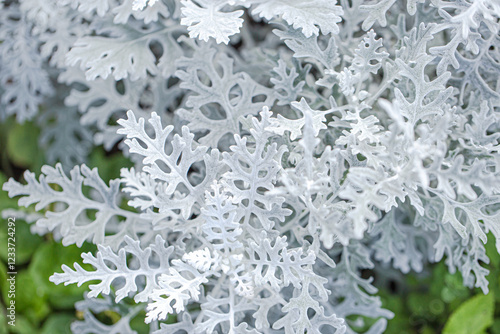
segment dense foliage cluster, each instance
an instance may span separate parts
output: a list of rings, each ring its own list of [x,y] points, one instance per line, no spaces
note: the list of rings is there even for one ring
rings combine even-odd
[[[74,333],[131,333],[130,320],[143,310],[151,333],[353,333],[366,326],[369,333],[383,333],[393,313],[383,307],[366,269],[393,268],[405,273],[422,271],[428,264],[444,260],[450,273],[460,271],[465,286],[478,287],[488,294],[485,243],[490,232],[500,253],[500,3],[495,0],[373,0],[128,0],[0,0],[0,118],[14,115],[19,122],[33,119],[41,126],[40,143],[48,155],[40,176],[26,171],[23,184],[12,179],[2,185],[11,197],[20,196],[18,204],[40,212],[32,220],[37,234],[51,233],[65,245],[92,243],[98,246],[97,253],[81,253],[86,267],[65,265],[49,279],[57,284],[94,282],[76,308],[84,313],[84,320],[73,324]],[[93,145],[102,145],[108,150],[119,149],[135,163],[133,168],[122,168],[119,178],[104,183],[96,170],[83,165]],[[109,308],[121,316],[114,324],[102,324],[94,315]]]

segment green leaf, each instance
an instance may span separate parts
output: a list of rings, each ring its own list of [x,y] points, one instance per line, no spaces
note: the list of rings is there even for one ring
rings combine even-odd
[[[81,300],[83,293],[88,289],[88,283],[80,287],[76,285],[67,286],[61,285],[56,285],[49,281],[49,277],[55,272],[61,272],[61,264],[71,265],[75,262],[81,263],[81,252],[94,251],[95,247],[84,244],[81,249],[73,245],[66,247],[59,243],[55,243],[43,244],[34,255],[28,269],[32,276],[34,282],[38,288],[46,293],[50,305],[60,309],[72,309],[75,302]],[[82,266],[88,268],[86,264]]]
[[[489,266],[495,268],[500,268],[500,255],[497,250],[496,245],[496,241],[494,236],[491,232],[488,235],[488,240],[485,246],[486,252],[487,255],[490,260],[490,262]]]
[[[428,314],[429,312],[429,304],[432,300],[432,296],[426,293],[427,294],[417,293],[411,293],[408,297],[407,301],[409,309],[414,315],[423,316]]]
[[[131,328],[135,330],[139,333],[145,333],[149,332],[149,325],[144,322],[145,316],[146,318],[146,312],[144,311],[140,311],[135,317],[131,319],[130,324]],[[172,318],[176,315],[174,314],[169,314],[166,320],[161,322],[167,323],[168,324],[178,322],[176,321],[172,321]],[[176,318],[173,320],[177,320]]]
[[[0,291],[2,295],[3,305],[8,305],[9,299],[7,298],[8,294],[8,285],[5,284],[7,277],[6,272],[7,272],[5,264],[1,261],[0,262],[0,279],[2,283],[1,285],[0,283]],[[7,321],[10,320],[6,318],[7,311],[5,314],[2,310],[2,312],[0,312],[0,334],[7,333]]]
[[[5,191],[0,190],[0,212],[8,208],[18,208],[17,201],[16,199],[13,199],[9,197],[7,192]],[[7,176],[6,178],[5,174],[0,171],[0,188],[1,190],[1,185],[3,185],[7,180]]]
[[[135,165],[127,158],[120,153],[112,153],[106,152],[100,147],[93,150],[89,158],[88,165],[90,168],[97,167],[99,171],[99,174],[104,181],[109,182],[109,180],[119,178],[121,168],[129,168]]]
[[[406,300],[399,295],[395,295],[385,290],[381,290],[380,295],[383,303],[383,307],[395,313],[394,318],[388,321],[387,327],[385,332],[386,334],[399,333],[397,334],[403,333],[410,332],[409,316],[408,309],[405,303]]]
[[[12,334],[30,334],[37,333],[37,329],[25,316],[16,314],[15,326],[9,326],[8,328]]]
[[[72,321],[76,320],[75,317],[70,314],[66,314],[55,314],[49,317],[44,324],[40,333],[43,334],[67,334],[71,333],[70,326]]]
[[[16,219],[15,230],[15,242],[16,254],[15,262],[16,266],[18,266],[27,263],[32,255],[36,250],[39,245],[42,241],[41,237],[37,235],[33,235],[30,230],[30,225],[22,220]],[[6,263],[7,263],[7,252],[8,240],[7,229],[5,226],[0,232],[0,259]]]
[[[7,275],[7,268],[3,262],[0,262],[0,289],[3,301],[3,305],[10,305],[12,299],[15,303],[16,319],[16,326],[19,319],[19,315],[24,315],[24,320],[33,323],[37,323],[45,316],[48,314],[49,310],[45,301],[43,292],[37,289],[33,283],[32,279],[26,270],[19,271],[17,274]],[[14,283],[11,290],[11,282]]]
[[[38,146],[39,129],[31,122],[27,122],[22,124],[15,123],[12,129],[8,132],[7,143],[7,152],[9,157],[17,166],[22,167],[30,168],[31,170],[39,168],[43,162],[43,153]]]
[[[15,301],[16,315],[16,323],[20,314],[24,315],[26,319],[32,324],[37,325],[51,312],[47,302],[45,293],[35,285],[32,278],[27,270],[23,270],[14,275],[15,279],[15,296],[11,299]],[[4,292],[10,291],[6,280],[2,290]],[[4,300],[5,304],[10,303],[11,298],[5,295]]]
[[[6,315],[2,312],[0,312],[0,333],[7,333],[7,320]]]
[[[493,293],[486,295],[476,295],[465,302],[452,314],[446,323],[443,332],[445,334],[478,334],[483,332],[493,324],[494,318],[493,319],[494,311],[494,301],[495,301]]]
[[[493,326],[491,328],[491,333],[494,334],[500,334],[500,319],[496,319],[494,322]]]

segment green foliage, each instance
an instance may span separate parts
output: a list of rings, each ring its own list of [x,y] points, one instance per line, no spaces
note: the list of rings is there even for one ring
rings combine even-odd
[[[59,243],[49,240],[44,240],[40,237],[32,235],[28,236],[28,224],[18,220],[16,222],[17,254],[23,254],[18,262],[16,280],[16,329],[8,328],[16,333],[69,333],[69,323],[75,319],[74,303],[82,298],[83,293],[87,290],[88,286],[84,285],[80,287],[75,286],[67,287],[54,285],[49,282],[48,277],[57,269],[58,261],[65,261],[69,263],[81,260],[80,251],[93,251],[94,247],[85,243],[81,250],[77,246],[64,247]],[[4,305],[9,302],[7,291],[8,287],[6,279],[7,272],[3,256],[0,271],[2,299]],[[4,323],[5,318],[1,318],[0,331]],[[1,243],[2,251],[7,247]],[[57,332],[53,328],[58,328]]]
[[[444,334],[478,334],[482,333],[493,324],[494,306],[495,302],[493,293],[489,293],[488,295],[477,295],[471,298],[464,303],[451,315],[446,324],[443,331]]]
[[[463,286],[462,278],[459,272],[453,274],[449,273],[444,262],[430,266],[423,273],[408,275],[402,280],[395,283],[395,292],[388,288],[381,288],[381,294],[384,307],[396,313],[394,318],[388,322],[386,333],[391,334],[399,334],[403,333],[414,334],[421,333],[472,334],[489,333],[496,334],[500,333],[500,257],[495,249],[494,238],[490,233],[486,249],[491,261],[487,267],[490,271],[488,278],[491,293],[484,295],[480,289],[471,290]]]
[[[94,246],[86,244],[80,249],[76,246],[64,247],[59,243],[52,240],[45,240],[41,237],[30,233],[30,225],[21,220],[16,219],[16,294],[15,298],[16,304],[16,327],[6,325],[7,319],[2,311],[0,318],[0,333],[7,333],[7,329],[14,333],[30,334],[35,333],[69,333],[69,325],[71,321],[75,320],[74,303],[82,298],[83,293],[88,289],[87,285],[79,287],[75,286],[67,287],[53,285],[47,278],[57,270],[59,261],[70,263],[81,260],[80,251],[94,251]],[[5,264],[7,260],[7,229],[3,227],[0,231],[0,271],[2,303],[6,305],[10,300],[8,296],[7,269]]]
[[[16,263],[18,266],[28,263],[30,259],[39,246],[42,242],[42,238],[40,236],[32,234],[30,230],[30,225],[22,221],[17,220],[16,223]],[[6,263],[7,261],[7,229],[3,228],[5,229],[0,230],[0,260]]]
[[[10,131],[8,132],[7,141],[7,151],[9,159],[17,166],[23,168],[39,171],[44,162],[44,156],[43,151],[40,150],[38,146],[38,141],[40,130],[31,122],[27,122],[23,124],[12,122]]]
[[[74,317],[68,314],[56,314],[51,316],[46,320],[41,329],[41,334],[59,334],[70,333],[70,325],[74,318]]]
[[[133,167],[133,165],[129,159],[123,156],[121,152],[110,153],[106,153],[102,147],[96,147],[90,155],[88,165],[91,168],[98,167],[100,177],[106,182],[109,182],[109,180],[119,178],[120,176],[120,169]]]
[[[10,198],[6,192],[0,191],[0,211],[1,211],[8,208],[15,208],[17,207],[17,203],[15,199]],[[0,171],[0,183],[2,184],[6,182],[8,178],[5,175],[5,174]]]
[[[86,243],[81,249],[75,246],[65,247],[58,243],[52,242],[41,245],[37,250],[33,257],[28,269],[31,275],[32,280],[36,284],[37,288],[45,297],[48,303],[55,308],[60,309],[71,309],[73,305],[76,301],[81,300],[81,297],[88,286],[84,285],[81,287],[73,286],[66,288],[63,286],[57,286],[51,283],[48,278],[58,269],[56,260],[66,261],[64,263],[81,262],[80,252],[95,251],[95,246]],[[47,259],[53,259],[53,261],[47,261]]]

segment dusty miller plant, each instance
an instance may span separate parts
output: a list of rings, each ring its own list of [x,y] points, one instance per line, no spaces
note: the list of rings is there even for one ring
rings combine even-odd
[[[5,0],[0,15],[0,45],[1,117],[14,115],[19,122],[34,118],[43,128],[40,145],[46,148],[48,163],[39,177],[26,171],[23,184],[11,179],[2,187],[11,197],[19,196],[19,206],[33,207],[42,214],[34,226],[37,233],[51,233],[65,245],[92,242],[98,246],[97,254],[83,253],[82,258],[93,270],[69,263],[49,279],[56,284],[82,284],[91,280],[90,290],[76,306],[85,316],[71,327],[75,333],[133,333],[129,321],[143,311],[151,333],[354,333],[368,317],[376,319],[366,333],[382,333],[393,313],[383,308],[371,278],[362,278],[363,269],[393,268],[404,273],[421,271],[429,263],[445,260],[450,272],[460,271],[465,285],[488,291],[485,244],[491,231],[500,250],[500,4],[495,0],[339,0],[65,0]],[[121,177],[105,184],[96,170],[82,164],[92,145],[117,146],[136,163],[134,168],[121,170]],[[100,323],[94,314],[112,309],[122,317],[112,325]]]

